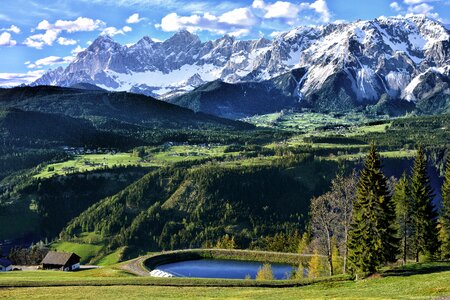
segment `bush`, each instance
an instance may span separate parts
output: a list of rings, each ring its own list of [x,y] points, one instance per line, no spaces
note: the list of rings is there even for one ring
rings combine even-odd
[[[258,270],[256,277],[256,280],[273,280],[274,278],[273,272],[270,264],[266,263]]]

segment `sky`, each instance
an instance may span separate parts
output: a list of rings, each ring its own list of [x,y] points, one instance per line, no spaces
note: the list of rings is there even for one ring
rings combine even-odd
[[[450,0],[281,0],[236,0],[232,1],[206,0],[183,1],[177,0],[0,0],[0,86],[12,86],[34,81],[48,70],[69,64],[79,52],[83,50],[100,35],[108,35],[123,45],[133,44],[146,35],[157,41],[163,41],[182,29],[186,29],[198,35],[203,41],[218,38],[226,34],[232,35],[239,39],[271,38],[281,31],[286,31],[301,25],[318,25],[334,22],[348,22],[360,19],[366,20],[384,16],[393,16],[413,14],[423,14],[450,25]]]

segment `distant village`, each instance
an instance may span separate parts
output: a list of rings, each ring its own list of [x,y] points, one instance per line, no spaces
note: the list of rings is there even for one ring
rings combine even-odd
[[[72,155],[77,155],[96,154],[110,154],[112,155],[117,153],[118,152],[116,149],[104,148],[89,149],[84,147],[77,147],[63,146],[62,149],[65,153]]]

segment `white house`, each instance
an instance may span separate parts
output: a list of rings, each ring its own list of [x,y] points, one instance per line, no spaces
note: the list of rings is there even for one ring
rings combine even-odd
[[[11,271],[12,269],[12,265],[11,261],[7,260],[9,259],[4,258],[0,258],[0,272]]]

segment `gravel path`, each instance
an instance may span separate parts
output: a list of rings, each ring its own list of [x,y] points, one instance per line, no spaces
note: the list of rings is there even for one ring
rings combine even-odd
[[[119,267],[122,269],[130,273],[140,276],[150,276],[150,272],[146,270],[146,269],[142,267],[143,261],[144,261],[150,256],[145,256],[132,260],[128,263],[121,266]]]

